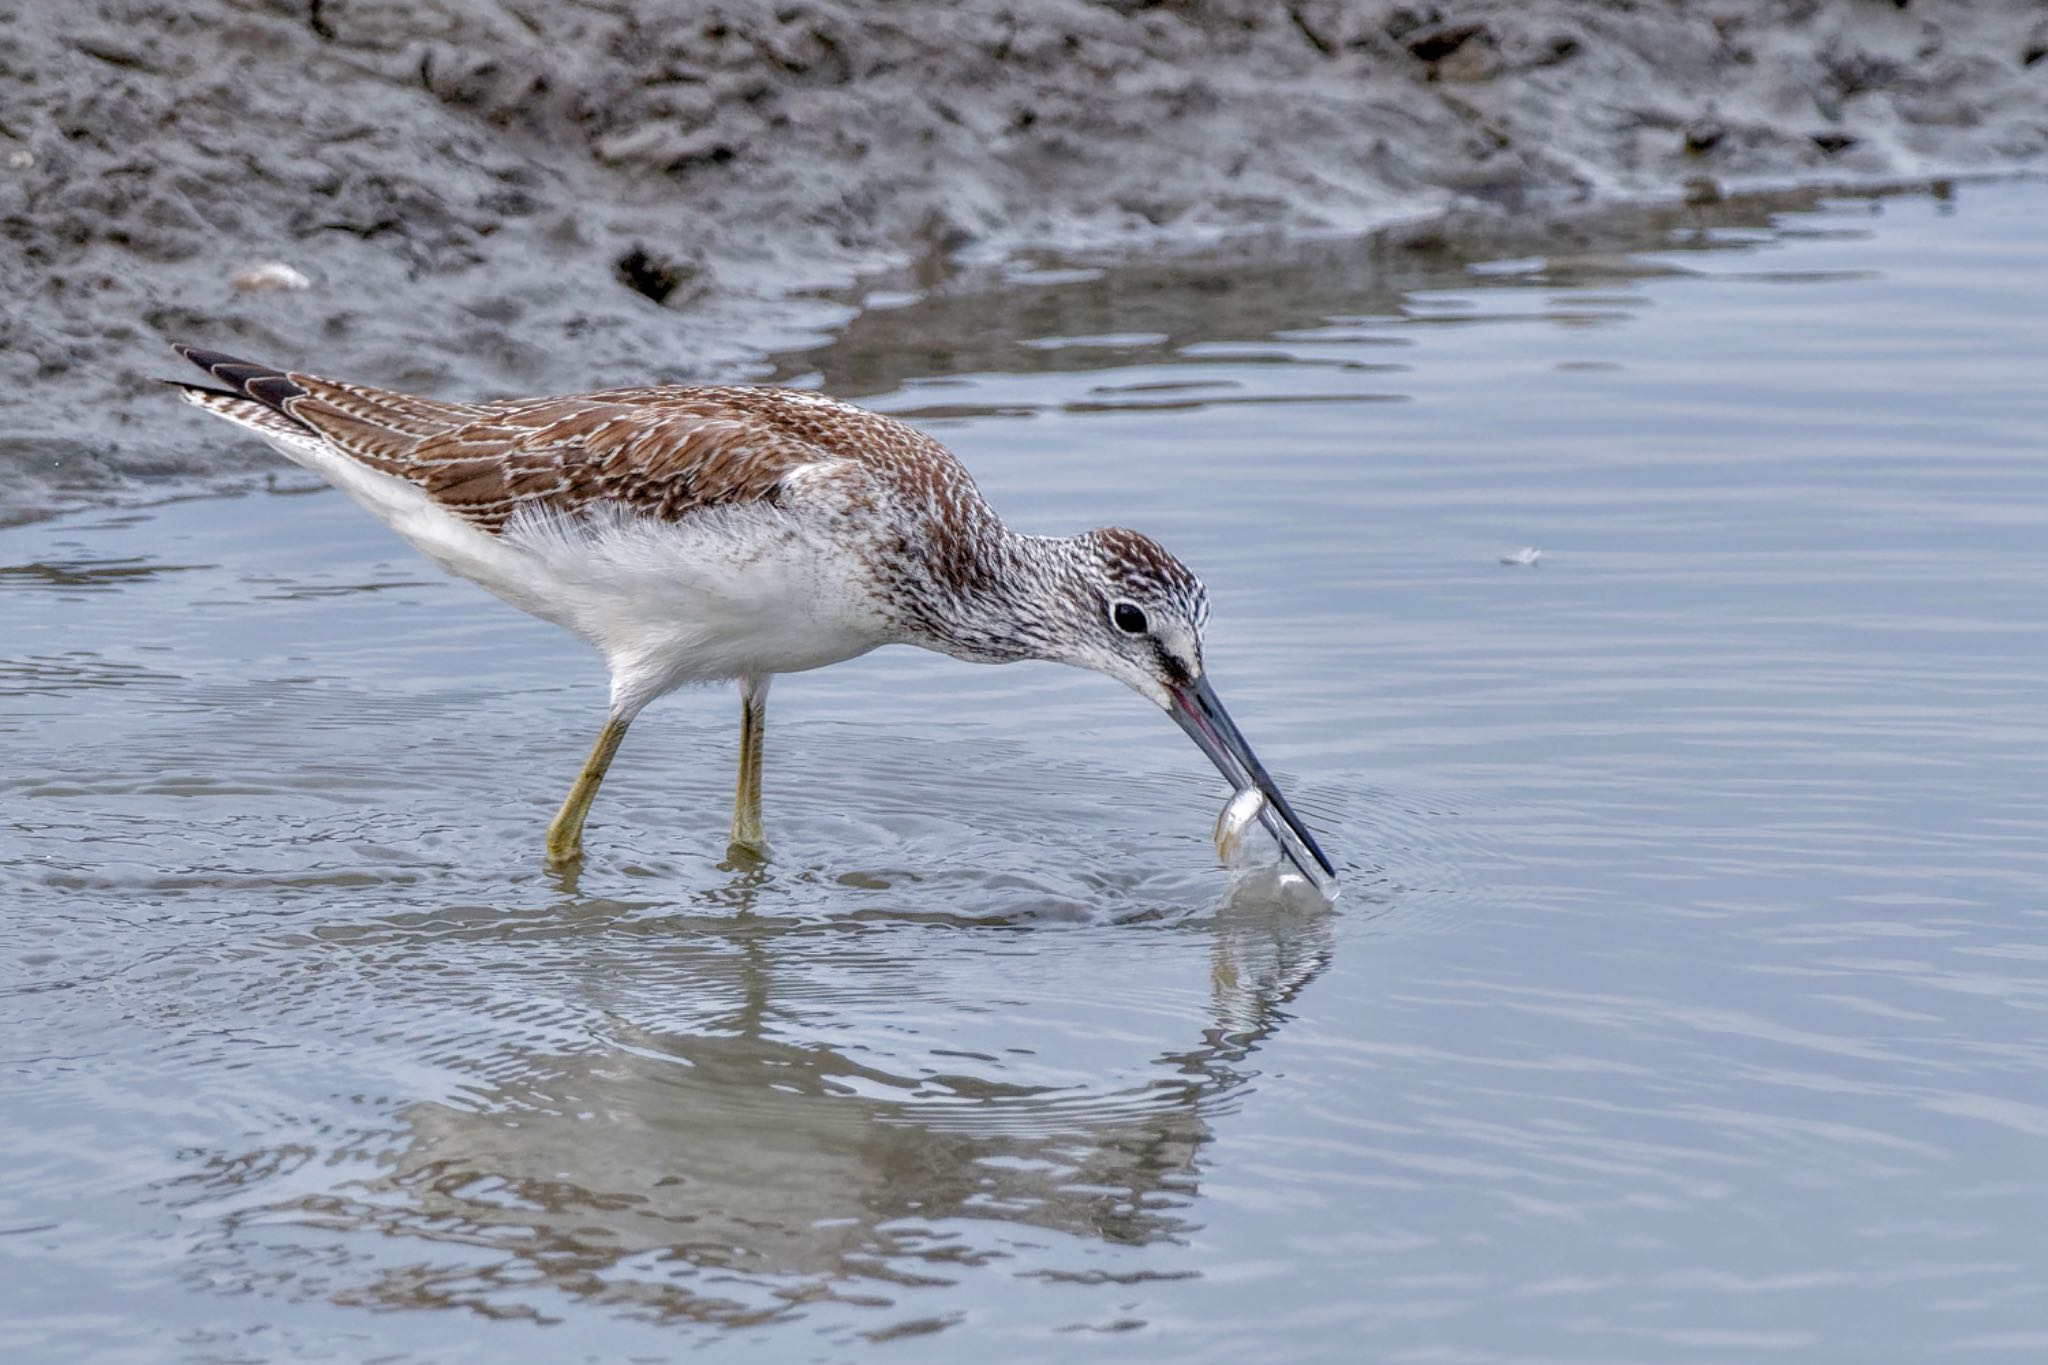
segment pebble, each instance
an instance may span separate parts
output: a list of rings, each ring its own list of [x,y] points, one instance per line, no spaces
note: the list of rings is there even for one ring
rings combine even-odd
[[[288,264],[276,261],[269,261],[250,266],[235,273],[231,278],[231,285],[240,292],[256,294],[303,291],[310,287],[311,281],[306,275]]]

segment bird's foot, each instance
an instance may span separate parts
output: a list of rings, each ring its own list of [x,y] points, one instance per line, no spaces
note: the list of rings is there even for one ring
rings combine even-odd
[[[768,846],[758,827],[750,831],[743,831],[736,826],[729,837],[725,862],[720,865],[728,870],[753,870],[765,866],[769,857]]]

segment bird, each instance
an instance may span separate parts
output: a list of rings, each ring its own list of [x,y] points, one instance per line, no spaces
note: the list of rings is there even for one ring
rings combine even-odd
[[[944,444],[901,421],[810,390],[745,385],[658,385],[477,402],[446,401],[266,366],[180,343],[172,348],[211,380],[169,379],[189,402],[244,429],[345,493],[440,568],[578,636],[597,650],[609,670],[609,707],[591,750],[546,834],[546,859],[559,868],[581,863],[586,817],[631,723],[651,701],[688,683],[736,681],[742,710],[730,849],[766,856],[760,789],[768,691],[774,676],[829,666],[889,644],[910,644],[976,663],[1054,660],[1118,679],[1170,715],[1238,792],[1261,792],[1260,818],[1293,868],[1317,885],[1334,884],[1335,868],[1216,697],[1202,658],[1210,605],[1201,579],[1148,535],[1115,526],[1054,538],[1010,530]]]

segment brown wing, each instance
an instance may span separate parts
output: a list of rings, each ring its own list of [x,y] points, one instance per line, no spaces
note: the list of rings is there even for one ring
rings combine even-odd
[[[291,374],[303,394],[286,400],[287,412],[353,459],[421,486],[438,503],[481,529],[496,533],[523,507],[573,513],[602,503],[669,520],[704,507],[777,499],[782,479],[796,468],[851,456],[849,450],[824,446],[775,418],[773,390],[694,388],[640,389],[470,405],[435,404],[380,390]],[[807,394],[784,398],[792,408],[818,403]]]
[[[244,425],[265,426],[265,409],[318,436],[352,460],[417,484],[445,508],[487,532],[499,532],[522,507],[571,512],[606,504],[669,520],[701,508],[778,499],[789,473],[822,462],[846,462],[889,486],[892,497],[925,514],[938,541],[930,553],[947,567],[966,572],[967,542],[947,529],[967,526],[984,507],[965,471],[938,442],[896,420],[812,393],[771,388],[670,386],[615,389],[570,396],[459,404],[274,369],[215,352],[179,345],[177,351],[228,388],[184,385],[194,400],[217,405]]]

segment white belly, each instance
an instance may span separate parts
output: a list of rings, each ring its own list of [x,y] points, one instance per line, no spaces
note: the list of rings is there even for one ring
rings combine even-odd
[[[684,683],[808,670],[850,659],[892,638],[873,600],[858,552],[775,507],[749,506],[698,512],[678,522],[602,516],[571,521],[557,517],[514,520],[500,539],[525,561],[510,584],[484,583],[524,608],[575,631],[601,650],[614,672],[614,702],[632,708]]]
[[[571,630],[598,649],[612,671],[612,704],[630,714],[659,695],[688,683],[802,671],[853,658],[893,639],[875,604],[858,550],[796,514],[767,505],[706,509],[675,523],[606,513],[573,519],[550,514],[515,517],[498,536],[471,527],[405,480],[370,470],[310,440],[289,442],[265,435],[274,447],[331,480],[444,570],[476,582],[513,605]]]

